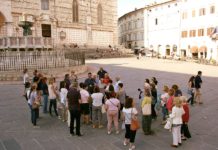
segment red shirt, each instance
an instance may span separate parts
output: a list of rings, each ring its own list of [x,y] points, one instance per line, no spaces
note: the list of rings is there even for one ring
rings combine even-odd
[[[107,85],[109,82],[110,78],[108,77],[104,78],[103,79],[103,83]]]
[[[189,109],[188,104],[183,104],[183,108],[185,112],[185,113],[182,117],[183,122],[188,122],[189,120]]]
[[[167,99],[167,103],[166,106],[169,112],[172,112],[173,104],[173,102],[174,96],[170,96],[168,100]]]

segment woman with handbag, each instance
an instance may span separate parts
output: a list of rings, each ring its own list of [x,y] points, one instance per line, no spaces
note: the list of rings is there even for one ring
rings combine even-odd
[[[142,111],[142,128],[144,132],[145,135],[149,135],[153,133],[151,130],[151,123],[152,119],[151,116],[151,104],[152,102],[151,93],[149,89],[145,89],[145,94],[144,94],[145,96],[143,100],[141,105]]]
[[[35,89],[37,89],[37,85],[35,84],[34,83],[31,87],[31,89],[27,92],[28,102],[29,107],[31,111],[31,121],[34,127],[35,128],[39,128],[39,126],[37,126],[37,108],[38,108],[40,104],[39,105],[39,100],[37,100],[38,96],[37,94],[37,90]]]
[[[134,140],[135,142],[136,131],[138,130],[132,130],[131,127],[132,122],[132,118],[134,118],[138,113],[136,109],[135,107],[134,109],[134,103],[133,98],[129,97],[128,97],[125,102],[125,104],[123,110],[122,109],[123,115],[123,119],[125,123],[125,127],[126,131],[125,135],[125,139],[123,143],[124,147],[125,146],[130,142],[130,146],[129,150],[135,149]]]
[[[105,103],[105,108],[107,112],[108,128],[107,126],[108,130],[108,133],[110,136],[111,132],[112,124],[114,121],[114,125],[116,130],[116,134],[119,134],[118,117],[118,112],[120,108],[120,101],[116,98],[116,94],[114,92],[110,92],[109,98]]]
[[[171,146],[176,148],[180,145],[182,144],[181,137],[181,131],[182,119],[182,115],[186,113],[185,112],[182,106],[182,102],[179,97],[178,97],[174,99],[175,103],[175,105],[172,109],[172,113],[168,116],[172,119],[172,128],[173,144]]]

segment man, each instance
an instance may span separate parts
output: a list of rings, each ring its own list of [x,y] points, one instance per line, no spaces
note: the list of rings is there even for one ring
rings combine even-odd
[[[90,95],[93,94],[94,90],[94,85],[95,87],[96,83],[92,76],[92,74],[90,71],[88,74],[88,78],[84,81],[86,82],[84,82],[87,87],[87,91],[88,91]],[[92,121],[92,105],[90,102],[89,106],[90,114],[90,121]]]
[[[203,103],[201,99],[201,91],[200,91],[202,83],[202,78],[201,80],[202,72],[200,71],[198,71],[198,73],[196,77],[195,78],[195,101],[200,104],[204,104]]]
[[[99,78],[99,80],[103,78],[104,78],[106,72],[107,74],[107,71],[106,71],[101,67],[100,66],[99,72],[98,70],[97,74]]]
[[[70,78],[69,74],[65,74],[64,82],[66,83],[66,89],[69,90],[71,84],[70,79]]]
[[[70,134],[73,135],[74,135],[74,121],[76,118],[76,135],[78,136],[82,136],[82,135],[80,131],[80,116],[81,118],[80,109],[81,97],[80,93],[77,89],[78,85],[78,83],[74,82],[76,83],[73,83],[69,91],[68,92],[67,96],[68,102],[68,108],[70,112]]]
[[[86,79],[84,83],[85,83],[88,88],[88,92],[91,94],[92,94],[94,89],[94,85],[96,84],[94,79],[92,78],[92,74],[90,71],[88,74],[88,78]]]

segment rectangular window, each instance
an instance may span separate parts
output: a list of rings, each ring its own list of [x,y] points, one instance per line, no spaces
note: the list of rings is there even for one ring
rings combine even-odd
[[[187,12],[183,12],[182,17],[182,19],[187,19]]]
[[[215,6],[211,6],[210,9],[210,13],[213,14],[215,13]]]
[[[198,29],[198,36],[204,36],[204,29]]]
[[[207,36],[210,36],[212,33],[214,29],[213,27],[209,27],[211,28],[207,28]]]
[[[43,24],[41,25],[42,31],[42,37],[51,37],[51,25],[47,24]]]
[[[203,16],[207,13],[206,12],[205,8],[201,8],[199,11],[199,16]]]
[[[192,17],[195,17],[195,10],[192,10]]]
[[[190,30],[189,33],[189,37],[195,37],[196,35],[196,30]]]
[[[49,0],[41,0],[41,9],[44,10],[49,10]]]
[[[155,25],[158,25],[158,19],[156,17],[155,21]]]
[[[188,33],[187,31],[182,31],[181,35],[183,37],[181,38],[186,38]]]

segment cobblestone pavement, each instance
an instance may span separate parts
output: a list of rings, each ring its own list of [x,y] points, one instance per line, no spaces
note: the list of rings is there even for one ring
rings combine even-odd
[[[137,100],[138,93],[137,89],[142,87],[145,78],[150,78],[154,76],[159,80],[158,90],[161,91],[161,87],[165,84],[170,86],[175,83],[179,84],[183,92],[186,93],[187,80],[189,79],[190,75],[195,74],[199,70],[203,70],[203,86],[202,88],[204,104],[201,106],[196,105],[190,108],[191,110],[191,116],[189,125],[192,136],[190,140],[183,142],[183,145],[177,149],[192,150],[218,150],[218,125],[218,97],[217,93],[218,81],[218,67],[201,65],[187,62],[151,59],[144,59],[138,60],[135,58],[115,59],[93,60],[87,61],[88,64],[97,68],[100,66],[104,67],[110,74],[113,79],[118,75],[120,76],[126,87],[128,95],[132,96]],[[0,85],[0,150],[88,150],[124,150],[129,148],[123,146],[122,143],[124,136],[123,130],[118,136],[114,134],[110,135],[106,135],[106,128],[100,129],[92,129],[91,126],[82,125],[83,137],[73,137],[69,136],[69,130],[66,124],[54,117],[51,117],[40,113],[40,118],[38,122],[41,128],[34,130],[30,122],[30,113],[26,102],[22,96],[23,86],[17,84],[15,85]],[[152,136],[144,136],[141,130],[138,131],[136,137],[136,145],[138,150],[167,150],[174,149],[170,147],[172,140],[171,133],[163,129],[163,125],[160,125],[161,119],[161,115],[159,115],[157,120],[152,123],[152,127],[156,134]]]

